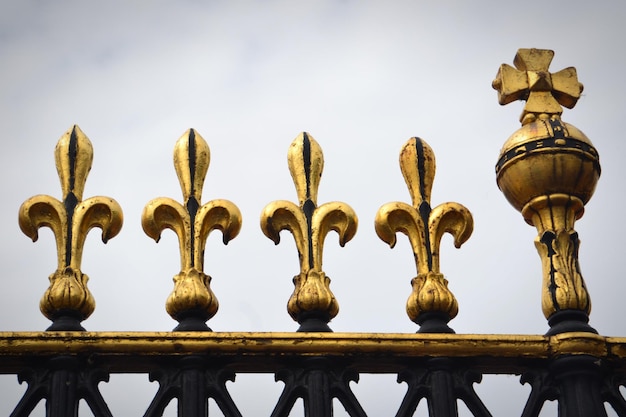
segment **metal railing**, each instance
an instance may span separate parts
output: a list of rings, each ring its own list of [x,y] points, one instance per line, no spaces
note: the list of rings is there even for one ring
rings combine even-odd
[[[538,232],[535,242],[543,266],[542,309],[550,327],[546,335],[494,335],[456,334],[448,324],[458,313],[458,303],[440,269],[440,245],[443,234],[450,233],[458,248],[472,235],[473,215],[459,203],[445,203],[432,207],[430,198],[435,174],[434,152],[424,140],[412,137],[401,149],[400,164],[412,202],[393,202],[383,205],[376,214],[375,229],[379,237],[393,248],[399,231],[409,238],[417,272],[406,307],[408,317],[420,327],[416,334],[333,332],[328,323],[337,315],[339,303],[322,268],[323,242],[330,231],[337,232],[342,246],[353,238],[358,224],[356,212],[344,202],[317,203],[323,166],[321,146],[307,133],[300,134],[289,147],[288,162],[299,201],[273,201],[262,210],[261,231],[278,245],[283,229],[293,233],[300,266],[287,307],[290,316],[300,324],[297,332],[213,332],[206,323],[218,311],[218,302],[204,268],[204,248],[210,232],[219,230],[225,244],[239,235],[243,216],[235,204],[227,200],[202,201],[202,190],[210,159],[209,146],[195,130],[189,130],[175,143],[174,164],[183,194],[183,202],[162,196],[148,202],[141,217],[145,234],[158,241],[164,228],[173,230],[178,238],[181,268],[174,278],[174,288],[166,302],[166,311],[179,323],[172,332],[89,332],[81,325],[95,309],[95,300],[87,285],[88,278],[80,269],[86,234],[94,227],[102,229],[103,242],[115,237],[123,226],[122,207],[110,197],[82,197],[93,156],[92,143],[76,125],[65,133],[56,146],[55,159],[62,187],[62,200],[42,194],[28,199],[19,210],[19,225],[25,234],[37,241],[39,227],[49,227],[55,235],[58,263],[39,307],[52,324],[43,332],[0,332],[0,374],[14,374],[28,386],[10,416],[28,416],[44,401],[47,417],[77,416],[82,403],[97,417],[114,415],[99,387],[114,374],[145,373],[160,386],[143,415],[160,417],[175,400],[179,416],[208,416],[210,398],[224,416],[242,416],[241,408],[226,384],[247,373],[271,374],[284,385],[270,416],[290,416],[300,399],[305,417],[333,416],[338,401],[350,417],[367,415],[353,384],[364,374],[392,374],[407,388],[399,404],[384,404],[389,414],[412,416],[425,401],[430,416],[457,416],[460,402],[475,416],[492,415],[475,388],[485,374],[517,375],[532,388],[520,416],[539,416],[546,401],[558,401],[559,416],[607,416],[607,410],[626,417],[626,402],[619,389],[626,384],[626,337],[604,337],[589,325],[590,300],[578,263],[578,235],[573,226],[591,197],[600,174],[598,153],[583,132],[561,120],[562,106],[573,107],[582,91],[574,67],[550,74],[551,50],[521,49],[515,57],[515,68],[503,64],[493,85],[498,90],[500,104],[526,99],[521,128],[506,141],[496,168],[498,184],[508,200]]]

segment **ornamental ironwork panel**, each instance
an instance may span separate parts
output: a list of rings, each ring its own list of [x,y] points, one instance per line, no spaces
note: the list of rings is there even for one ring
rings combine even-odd
[[[505,142],[496,165],[496,182],[508,200],[537,231],[535,243],[542,265],[541,306],[549,327],[545,335],[494,335],[456,334],[450,325],[460,308],[441,269],[440,248],[443,235],[449,232],[457,249],[470,238],[474,227],[471,211],[457,202],[430,203],[435,174],[435,151],[422,139],[413,136],[400,149],[400,167],[412,201],[384,203],[375,215],[374,229],[380,239],[393,248],[400,232],[408,237],[417,269],[405,307],[409,319],[417,324],[416,333],[333,333],[329,323],[340,311],[322,262],[326,237],[332,230],[338,234],[340,247],[354,239],[359,221],[354,210],[345,202],[317,202],[324,162],[321,145],[307,132],[300,133],[288,148],[288,166],[299,200],[269,202],[261,212],[260,229],[275,245],[280,243],[280,232],[286,230],[294,236],[300,269],[293,278],[294,289],[287,303],[287,312],[299,326],[296,332],[213,332],[206,323],[218,312],[219,303],[205,268],[207,237],[216,229],[222,234],[224,244],[237,237],[242,227],[242,214],[235,203],[220,198],[202,202],[203,187],[210,163],[210,147],[195,129],[187,130],[174,145],[174,165],[183,195],[181,202],[165,196],[147,202],[140,220],[146,235],[158,242],[164,229],[172,229],[179,241],[180,270],[173,278],[174,286],[165,304],[167,313],[179,324],[170,332],[88,332],[82,325],[95,310],[95,299],[87,285],[88,277],[80,268],[85,239],[91,228],[100,228],[104,244],[120,232],[123,221],[122,208],[112,197],[82,197],[93,158],[93,145],[77,125],[59,139],[54,155],[62,190],[62,199],[40,194],[25,201],[19,209],[19,227],[35,242],[41,227],[50,228],[55,236],[58,263],[40,302],[40,310],[52,323],[44,332],[0,332],[0,373],[14,375],[27,387],[10,416],[26,417],[44,402],[46,417],[76,417],[83,405],[96,417],[113,416],[101,387],[114,374],[141,374],[159,386],[152,400],[145,404],[145,417],[162,416],[175,401],[179,417],[208,416],[211,399],[225,417],[244,416],[240,405],[229,389],[240,374],[271,374],[282,387],[270,416],[288,417],[299,407],[306,417],[331,417],[339,404],[348,416],[367,417],[362,400],[354,388],[363,374],[393,374],[407,389],[400,402],[386,404],[389,416],[412,417],[424,403],[431,417],[459,416],[459,403],[472,415],[484,417],[493,415],[476,388],[486,374],[518,375],[531,390],[519,416],[538,417],[547,401],[556,401],[560,417],[608,416],[607,408],[620,417],[626,417],[626,401],[620,390],[626,383],[626,337],[603,337],[588,323],[592,304],[578,262],[579,237],[574,227],[591,197],[601,173],[598,152],[581,130],[561,120],[562,106],[573,108],[583,89],[572,67],[553,73],[548,70],[554,53],[548,50],[519,49],[512,66],[502,64],[493,83],[502,105],[521,99],[527,101],[520,119],[522,126]]]

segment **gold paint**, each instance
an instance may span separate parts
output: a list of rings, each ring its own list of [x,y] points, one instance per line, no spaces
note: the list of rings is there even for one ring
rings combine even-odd
[[[606,337],[586,332],[573,332],[554,335],[550,339],[551,354],[555,357],[566,355],[590,355],[599,358],[607,357],[610,348]]]
[[[579,129],[561,120],[562,110],[559,103],[569,108],[575,106],[583,86],[577,81],[575,68],[568,68],[550,76],[547,70],[553,55],[552,51],[524,49],[516,54],[515,65],[520,71],[503,64],[493,85],[498,90],[500,104],[506,104],[515,100],[528,99],[522,118],[522,127],[509,138],[502,148],[496,170],[498,185],[510,203],[520,212],[527,223],[536,227],[538,232],[535,244],[542,261],[543,274],[542,295],[542,309],[546,319],[563,310],[577,310],[589,314],[591,303],[578,263],[578,235],[574,229],[574,222],[584,214],[584,206],[592,196],[601,173],[598,154],[591,142]]]
[[[515,68],[506,64],[502,64],[492,85],[494,89],[498,90],[498,99],[500,104],[504,105],[517,100],[526,100],[526,105],[520,119],[523,124],[533,122],[540,114],[558,115],[562,113],[562,105],[568,108],[574,107],[583,90],[583,85],[578,82],[576,68],[570,67],[553,74],[547,71],[554,55],[552,50],[531,49],[519,49],[514,59]]]
[[[608,355],[613,358],[622,359],[626,359],[626,342],[625,344],[626,338],[620,337],[606,337]],[[622,366],[626,368],[626,363]]]
[[[223,233],[223,241],[225,245],[239,233],[242,221],[239,209],[230,201],[218,199],[201,205],[201,197],[203,186],[210,161],[210,150],[205,140],[191,128],[179,138],[174,147],[174,165],[183,193],[184,205],[170,198],[162,197],[151,200],[145,207],[142,214],[142,225],[146,234],[158,242],[162,231],[168,227],[178,235],[181,270],[174,278],[174,289],[166,301],[166,310],[174,319],[178,320],[190,311],[200,312],[205,321],[214,316],[218,308],[218,301],[210,287],[211,276],[204,274],[204,252],[207,238],[212,230],[217,229]]]
[[[264,234],[276,244],[280,242],[279,233],[283,230],[288,230],[293,234],[297,249],[300,263],[300,274],[294,277],[295,289],[288,302],[287,309],[293,320],[300,321],[305,313],[318,313],[330,320],[337,315],[339,306],[330,288],[330,278],[326,276],[322,269],[323,244],[328,233],[333,230],[339,234],[339,242],[342,247],[356,234],[358,219],[351,206],[341,202],[330,202],[317,206],[317,195],[323,168],[323,155],[320,145],[304,131],[292,143],[288,152],[288,165],[297,193],[299,205],[283,200],[271,202],[264,209],[261,215],[261,228]]]
[[[55,160],[63,195],[62,201],[47,195],[37,195],[24,202],[19,211],[19,224],[22,231],[34,241],[38,240],[38,228],[47,226],[53,231],[56,241],[58,266],[56,271],[49,276],[50,284],[40,303],[40,309],[47,318],[53,320],[61,314],[77,315],[82,321],[91,315],[95,308],[95,302],[87,286],[88,276],[80,271],[84,243],[89,230],[96,226],[102,229],[102,239],[104,243],[118,234],[122,227],[123,217],[121,208],[116,201],[108,197],[92,197],[82,201],[85,183],[92,164],[93,156],[92,144],[76,124],[60,138],[55,149]]]
[[[536,198],[527,204],[523,211],[537,227],[539,233],[535,240],[535,245],[541,258],[544,280],[542,291],[542,308],[546,319],[559,310],[568,309],[582,310],[589,314],[591,309],[591,302],[578,263],[578,249],[579,243],[577,234],[573,228],[577,213],[583,213],[583,203],[578,199],[565,194],[553,194]]]
[[[140,358],[147,358],[153,364],[155,356],[178,356],[196,354],[250,358],[284,357],[288,355],[309,356],[343,356],[355,359],[360,357],[383,370],[406,366],[405,359],[432,357],[474,358],[472,363],[477,364],[485,360],[515,358],[519,360],[551,359],[567,355],[591,355],[599,359],[626,360],[626,338],[604,337],[585,332],[564,333],[554,336],[522,335],[448,334],[370,333],[327,333],[322,332],[304,333],[262,332],[0,332],[0,372],[4,369],[9,358],[57,355],[61,352],[68,355],[84,354],[108,356],[113,364],[118,360],[126,357],[135,362]],[[506,368],[519,369],[520,363],[516,361],[506,361],[497,365],[502,372]]]
[[[385,204],[378,210],[375,221],[375,228],[379,237],[393,248],[396,243],[396,232],[403,232],[409,239],[414,255],[418,275],[412,281],[413,290],[407,302],[407,312],[412,321],[416,322],[420,314],[426,312],[445,312],[451,320],[459,313],[457,300],[447,286],[448,282],[440,272],[440,263],[439,256],[441,239],[444,233],[450,233],[454,238],[454,244],[458,248],[469,238],[473,230],[473,219],[470,212],[462,205],[452,202],[444,203],[431,210],[430,205],[430,198],[435,172],[435,156],[429,145],[421,139],[413,137],[403,147],[400,154],[400,166],[412,200],[412,206],[402,202],[393,202]]]

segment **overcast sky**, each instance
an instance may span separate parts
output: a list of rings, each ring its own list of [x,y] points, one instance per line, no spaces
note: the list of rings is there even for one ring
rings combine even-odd
[[[189,128],[195,128],[210,145],[211,159],[202,202],[218,198],[233,200],[243,214],[243,231],[226,247],[218,231],[209,236],[204,271],[213,277],[212,286],[221,308],[209,324],[215,331],[295,331],[298,327],[285,310],[299,266],[293,237],[286,231],[277,247],[259,229],[259,215],[265,204],[278,199],[297,200],[285,159],[291,140],[306,130],[320,143],[326,160],[317,202],[344,201],[353,207],[360,219],[356,237],[341,249],[333,232],[325,244],[324,267],[341,310],[330,326],[334,331],[415,332],[418,327],[405,314],[405,303],[416,271],[408,239],[401,234],[393,251],[375,235],[373,220],[378,207],[390,201],[411,202],[398,165],[399,148],[412,136],[422,136],[436,152],[437,168],[431,205],[455,200],[471,210],[476,225],[472,238],[458,251],[446,235],[441,246],[441,269],[460,305],[459,316],[449,324],[458,333],[544,334],[548,327],[540,306],[541,263],[532,242],[536,233],[506,201],[496,186],[494,168],[502,144],[519,126],[522,102],[500,107],[491,84],[501,63],[512,64],[517,48],[555,49],[552,72],[574,65],[585,90],[575,109],[564,112],[563,120],[584,131],[600,153],[602,176],[584,217],[575,225],[581,239],[580,262],[593,304],[590,323],[603,335],[626,336],[623,268],[625,144],[623,133],[626,55],[626,4],[622,1],[438,1],[375,2],[371,1],[145,2],[4,1],[0,6],[0,123],[2,135],[0,204],[0,259],[4,270],[0,295],[0,330],[43,330],[50,324],[37,307],[57,263],[53,234],[44,228],[36,245],[18,229],[17,212],[21,203],[37,193],[62,197],[52,155],[58,138],[76,123],[91,140],[96,154],[83,197],[102,195],[115,198],[124,209],[125,223],[121,233],[104,246],[96,229],[88,237],[82,265],[98,307],[83,325],[92,331],[170,331],[176,324],[163,309],[179,266],[177,237],[168,229],[158,245],[142,232],[140,218],[145,203],[158,196],[183,199],[172,163],[173,144]],[[102,390],[111,397],[113,414],[141,415],[156,388],[142,375],[146,388],[128,400],[110,384]],[[363,394],[365,410],[376,416],[396,409],[405,389],[399,384],[384,402]],[[253,415],[268,415],[281,389],[277,384],[267,397],[240,407]],[[0,379],[12,399],[0,405],[2,416],[10,412],[23,390],[12,376]],[[521,412],[524,397],[512,401],[484,400],[494,413]],[[527,393],[512,376],[509,385],[520,392]],[[364,393],[380,392],[375,383]],[[394,375],[384,380],[394,386]]]

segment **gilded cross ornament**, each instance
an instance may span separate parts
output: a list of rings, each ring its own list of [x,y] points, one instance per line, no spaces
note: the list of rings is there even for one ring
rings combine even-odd
[[[58,331],[85,330],[80,323],[91,315],[95,308],[95,301],[87,286],[88,276],[81,271],[81,263],[84,244],[88,232],[94,227],[102,228],[102,239],[104,243],[118,234],[123,224],[123,216],[121,206],[113,198],[98,196],[83,200],[83,192],[93,159],[93,147],[86,135],[75,125],[60,138],[54,152],[57,171],[60,179],[63,197],[61,201],[49,195],[37,195],[24,202],[19,209],[19,225],[22,231],[35,242],[38,238],[38,228],[49,227],[55,235],[57,251],[57,269],[49,277],[50,284],[40,302],[41,312],[53,322],[47,330]]]
[[[538,232],[535,244],[541,258],[543,273],[542,296],[542,310],[550,325],[549,335],[570,331],[596,331],[588,325],[591,302],[581,271],[578,259],[579,239],[574,227],[575,221],[582,217],[585,205],[592,196],[601,172],[598,153],[587,136],[574,126],[561,120],[561,104],[569,108],[575,105],[582,89],[573,67],[551,74],[547,70],[554,53],[548,50],[520,49],[515,58],[516,70],[505,64],[501,66],[493,85],[497,89],[500,104],[506,104],[515,100],[527,100],[522,120],[522,127],[512,135],[503,146],[496,166],[497,184],[508,200],[523,216],[527,223],[536,227]]]
[[[201,204],[202,189],[210,162],[210,150],[205,140],[194,130],[190,129],[179,138],[174,147],[174,166],[182,189],[184,204],[167,197],[154,198],[145,206],[142,216],[142,226],[147,235],[158,242],[162,231],[167,228],[173,230],[178,237],[180,256],[181,270],[174,278],[174,289],[166,301],[166,311],[180,324],[173,330],[180,331],[197,331],[210,330],[205,322],[215,315],[218,309],[218,300],[210,287],[211,277],[204,273],[204,258],[206,241],[211,231],[217,229],[222,232],[224,245],[237,236],[241,227],[242,219],[240,211],[235,204],[227,200],[217,199]]]
[[[454,244],[458,248],[471,236],[473,229],[473,218],[468,209],[458,203],[446,202],[431,209],[430,200],[436,167],[434,153],[429,145],[422,139],[414,137],[406,142],[400,153],[400,166],[412,200],[412,205],[402,202],[391,202],[384,205],[378,210],[375,220],[375,229],[378,236],[393,249],[397,241],[396,234],[401,232],[408,236],[413,251],[417,274],[412,280],[412,292],[407,301],[406,310],[411,320],[420,325],[419,333],[454,333],[447,323],[458,314],[458,302],[448,287],[448,282],[440,271],[440,243],[444,233],[450,233],[454,238]]]
[[[492,87],[497,90],[499,103],[503,105],[519,100],[527,100],[520,121],[524,124],[531,122],[539,115],[543,114],[558,115],[562,114],[562,106],[573,108],[577,102],[583,90],[583,85],[578,81],[575,67],[569,67],[555,73],[549,73],[549,66],[555,54],[552,50],[532,49],[519,49],[514,59],[515,68],[502,63]]]
[[[288,302],[287,309],[292,318],[300,323],[299,331],[331,331],[327,323],[338,314],[339,305],[330,289],[330,279],[322,269],[322,258],[324,241],[328,233],[333,230],[339,234],[339,242],[342,247],[355,235],[358,222],[356,214],[350,206],[342,202],[330,202],[317,206],[317,196],[324,163],[321,147],[308,133],[302,132],[292,143],[288,152],[288,165],[297,193],[299,204],[282,200],[269,203],[264,209],[261,215],[261,228],[264,234],[276,244],[280,242],[279,233],[283,230],[289,230],[294,236],[300,263],[300,274],[294,277],[295,289]]]

